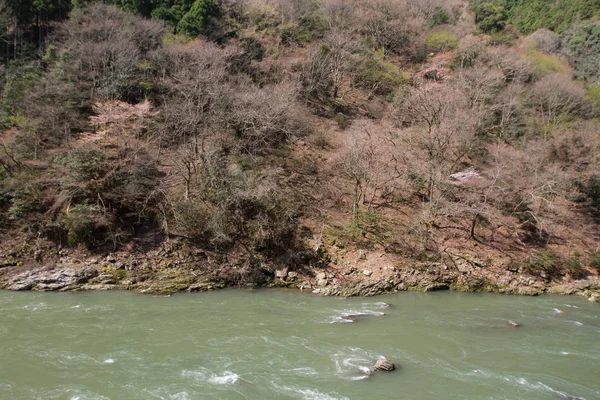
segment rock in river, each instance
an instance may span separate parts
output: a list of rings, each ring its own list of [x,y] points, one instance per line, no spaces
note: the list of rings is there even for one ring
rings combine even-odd
[[[395,365],[388,359],[385,357],[380,357],[373,366],[373,370],[376,371],[392,371],[395,369]]]

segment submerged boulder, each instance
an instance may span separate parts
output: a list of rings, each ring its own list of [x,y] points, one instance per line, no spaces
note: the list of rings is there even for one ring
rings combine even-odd
[[[395,365],[388,359],[385,357],[380,357],[375,363],[373,366],[373,370],[376,371],[385,371],[387,372],[392,371],[395,369]]]

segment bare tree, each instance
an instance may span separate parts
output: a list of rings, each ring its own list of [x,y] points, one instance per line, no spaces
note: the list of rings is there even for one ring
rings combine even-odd
[[[522,58],[520,54],[513,49],[504,47],[500,47],[489,50],[490,64],[498,68],[503,72],[506,83],[514,82],[518,82],[522,83],[526,82],[529,78],[531,67],[530,63],[526,60]]]
[[[536,31],[525,39],[527,43],[530,42],[533,47],[545,53],[553,53],[557,52],[560,46],[560,38],[558,34],[554,32],[544,28],[543,28]]]
[[[345,75],[350,68],[350,61],[351,53],[358,49],[358,45],[352,37],[352,32],[335,30],[331,32],[326,36],[325,41],[327,48],[331,77],[333,84],[333,97],[338,98],[339,90]]]
[[[161,37],[165,29],[163,23],[156,21],[152,21],[123,12],[115,7],[102,4],[93,4],[84,9],[74,12],[72,20],[65,26],[67,39],[66,46],[70,57],[76,63],[79,79],[92,82],[92,98],[96,95],[110,99],[127,97],[132,86],[136,81],[135,77],[138,72],[137,65],[148,52],[159,47],[161,43]]]
[[[461,40],[458,48],[455,53],[455,62],[459,68],[467,68],[472,66],[479,60],[486,61],[487,53],[485,43],[481,38],[472,35],[468,35]]]
[[[226,123],[235,133],[241,147],[246,152],[252,153],[257,150],[268,148],[282,144],[294,136],[303,134],[307,132],[307,127],[304,122],[303,113],[296,101],[296,90],[294,86],[287,84],[278,84],[259,89],[250,85],[239,86],[237,92],[231,97],[231,107],[225,119]]]
[[[397,154],[397,144],[389,127],[376,125],[365,121],[356,121],[349,130],[349,143],[348,149],[335,165],[343,175],[352,182],[352,222],[354,226],[360,227],[359,213],[363,204],[367,204],[369,211],[375,206],[375,202],[402,185],[403,173],[401,162],[401,155]]]
[[[470,110],[463,94],[456,88],[447,88],[443,90],[436,86],[410,89],[395,105],[393,114],[399,123],[411,125],[403,137],[405,144],[404,148],[414,153],[407,158],[411,175],[422,178],[415,179],[415,184],[424,181],[424,200],[427,205],[425,219],[433,221],[443,216],[445,207],[454,195],[449,180],[452,173],[456,172],[468,161],[472,151],[476,146],[475,129],[477,122],[477,115]]]
[[[519,115],[522,111],[523,105],[523,100],[525,89],[521,83],[514,82],[509,84],[495,97],[495,101],[492,103],[491,107],[496,117],[496,124],[490,128],[493,130],[497,130],[499,138],[502,140],[506,140],[508,135],[511,135],[517,132]]]

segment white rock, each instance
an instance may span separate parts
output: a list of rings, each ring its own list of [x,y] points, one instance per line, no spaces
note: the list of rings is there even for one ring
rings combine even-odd
[[[281,279],[285,279],[288,275],[287,270],[283,269],[281,270],[276,270],[275,275],[277,278]]]

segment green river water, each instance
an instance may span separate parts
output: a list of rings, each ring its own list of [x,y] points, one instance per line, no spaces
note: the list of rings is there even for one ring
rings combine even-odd
[[[229,290],[160,298],[124,292],[94,293],[22,293],[0,292],[0,399],[144,399],[255,399],[259,400],[278,399],[563,399],[567,398],[600,399],[600,306],[583,298],[560,296],[522,297],[485,294],[433,293],[403,293],[375,298],[324,298],[293,291],[271,290]],[[400,366],[397,371],[366,376],[361,372],[366,370],[383,354]],[[385,312],[385,316],[365,315],[351,323],[345,314],[374,314]],[[507,325],[509,319],[523,324],[516,329]]]

